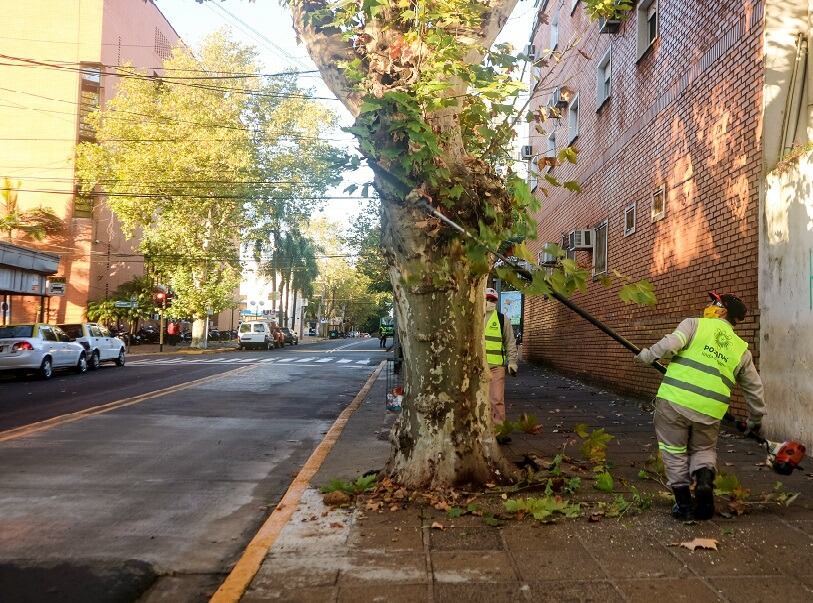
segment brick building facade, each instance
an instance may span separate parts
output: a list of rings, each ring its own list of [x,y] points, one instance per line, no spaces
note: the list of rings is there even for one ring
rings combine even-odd
[[[542,199],[537,240],[529,244],[538,253],[549,242],[561,244],[564,236],[576,229],[593,229],[593,249],[569,252],[582,264],[593,269],[594,280],[572,299],[634,342],[648,346],[689,316],[696,316],[707,303],[707,290],[733,291],[743,299],[751,313],[737,329],[759,360],[759,330],[758,271],[760,183],[763,175],[762,120],[764,4],[759,0],[658,0],[638,2],[625,21],[604,26],[590,19],[579,0],[540,0],[538,25],[531,36],[539,63],[534,72],[540,81],[531,106],[534,110],[560,100],[561,116],[546,122],[530,139],[536,160],[571,145],[578,151],[578,163],[541,168],[536,193]],[[631,354],[553,300],[536,297],[525,301],[524,354],[528,360],[547,362],[560,370],[639,395],[653,395],[659,382],[659,373],[633,364]],[[600,283],[600,276],[616,271],[633,279],[647,278],[653,284],[659,302],[651,308],[622,303],[617,296],[617,282],[609,288]],[[558,180],[578,180],[583,190],[578,194],[556,187],[544,192],[546,170]]]
[[[30,0],[3,3],[5,35],[0,38],[0,54],[5,55],[0,70],[0,140],[0,178],[8,177],[19,192],[19,204],[21,211],[43,206],[52,210],[64,223],[64,236],[39,243],[24,240],[24,244],[61,256],[58,277],[65,280],[65,295],[45,300],[44,320],[52,322],[82,321],[88,301],[107,298],[120,284],[144,273],[144,263],[135,240],[127,240],[107,205],[76,194],[75,156],[77,141],[94,139],[84,116],[116,95],[118,83],[116,67],[128,63],[141,70],[160,73],[162,61],[168,57],[180,38],[153,0]],[[29,296],[9,296],[10,322],[34,321],[41,313],[40,290]]]

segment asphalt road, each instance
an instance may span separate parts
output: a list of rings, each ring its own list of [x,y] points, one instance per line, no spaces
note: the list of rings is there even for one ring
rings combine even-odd
[[[131,357],[124,368],[109,367],[84,375],[64,374],[48,382],[0,380],[0,441],[5,430],[207,377],[213,378],[120,408],[0,442],[0,601],[178,601],[205,600],[230,568],[339,412],[349,403],[384,356],[376,339],[332,341],[269,351],[228,352],[201,356],[171,355]]]

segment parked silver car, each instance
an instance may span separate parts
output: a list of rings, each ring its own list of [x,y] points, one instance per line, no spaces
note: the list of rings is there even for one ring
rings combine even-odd
[[[55,368],[70,368],[81,374],[86,372],[88,368],[86,349],[58,327],[39,323],[6,326],[0,326],[0,370],[8,370],[20,372],[34,372],[44,379],[50,379]]]
[[[125,346],[123,341],[111,335],[105,327],[96,323],[72,323],[57,325],[70,337],[74,339],[84,347],[88,356],[88,369],[97,370],[102,362],[113,362],[120,367],[125,365]]]

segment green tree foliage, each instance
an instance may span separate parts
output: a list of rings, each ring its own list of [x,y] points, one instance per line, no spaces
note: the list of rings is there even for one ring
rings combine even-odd
[[[370,280],[370,291],[376,293],[392,291],[388,267],[381,244],[381,207],[379,202],[375,201],[369,203],[356,215],[343,239],[348,248],[356,255],[356,268]]]
[[[139,321],[148,317],[155,312],[154,304],[152,296],[153,290],[152,280],[146,276],[139,276],[132,279],[119,286],[108,299],[89,301],[86,313],[88,320],[99,322],[109,325],[117,325],[124,322],[132,333],[137,331]],[[120,308],[115,305],[115,301],[133,301],[137,304],[131,308]]]
[[[128,235],[140,238],[140,250],[147,256],[156,280],[171,286],[177,296],[172,305],[175,315],[194,317],[193,345],[202,345],[206,312],[218,312],[230,306],[242,274],[238,248],[243,237],[265,244],[269,232],[287,217],[304,215],[323,192],[337,178],[336,167],[344,156],[323,143],[320,133],[333,124],[334,116],[297,87],[294,73],[272,78],[255,77],[259,70],[254,49],[230,41],[224,33],[216,33],[207,38],[194,54],[178,48],[164,66],[168,74],[161,77],[132,77],[120,80],[117,96],[91,118],[98,142],[79,145],[77,164],[85,191],[102,191],[109,195],[107,201]],[[179,78],[176,73],[198,73],[202,70],[213,76],[228,75],[227,85]]]

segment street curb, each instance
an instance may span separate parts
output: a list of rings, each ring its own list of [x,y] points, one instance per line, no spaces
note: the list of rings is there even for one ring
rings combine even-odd
[[[195,380],[178,384],[162,389],[118,400],[72,413],[61,415],[42,421],[0,432],[0,443],[43,431],[89,417],[105,413],[120,408],[133,405],[144,401],[186,389],[190,387],[204,383],[253,368],[253,365],[247,365],[228,371],[205,377]]]
[[[304,493],[343,431],[350,418],[361,405],[386,364],[383,360],[370,376],[350,404],[342,411],[319,444],[305,463],[278,504],[249,543],[227,577],[212,597],[209,603],[238,603],[258,571],[267,554],[294,513]]]

